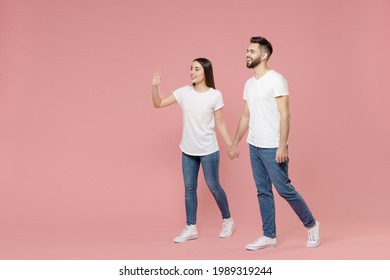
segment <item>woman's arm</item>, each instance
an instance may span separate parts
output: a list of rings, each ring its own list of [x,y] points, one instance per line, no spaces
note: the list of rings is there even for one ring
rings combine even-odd
[[[155,72],[153,76],[152,85],[152,96],[153,104],[155,108],[160,108],[168,106],[173,104],[177,102],[175,97],[172,93],[171,95],[161,99],[159,95],[159,92],[158,87],[161,82],[161,75],[159,72]]]
[[[214,112],[215,117],[215,121],[219,131],[223,139],[227,146],[228,147],[230,147],[232,145],[232,141],[228,132],[228,130],[223,118],[223,115],[222,108],[221,108]]]

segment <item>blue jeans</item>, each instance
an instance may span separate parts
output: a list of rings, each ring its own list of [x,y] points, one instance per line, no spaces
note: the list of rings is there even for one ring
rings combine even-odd
[[[315,220],[310,210],[302,197],[291,184],[291,181],[288,176],[288,161],[280,164],[275,161],[277,148],[260,148],[250,145],[250,157],[253,175],[257,190],[257,194],[263,226],[263,235],[272,238],[276,237],[275,210],[274,196],[272,189],[272,183],[279,194],[279,195],[286,200],[298,216],[305,227],[309,228],[315,225]]]
[[[224,219],[230,218],[230,213],[227,198],[225,193],[219,182],[219,162],[220,156],[218,150],[217,152],[203,156],[193,156],[183,153],[182,154],[182,167],[185,190],[185,198],[186,220],[187,225],[196,225],[196,215],[198,202],[197,201],[197,185],[199,169],[201,163],[206,183],[216,202],[221,212],[223,220]]]

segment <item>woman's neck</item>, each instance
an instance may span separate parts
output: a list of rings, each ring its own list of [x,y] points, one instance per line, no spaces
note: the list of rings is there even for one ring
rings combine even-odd
[[[205,83],[198,83],[200,84],[195,84],[194,86],[194,90],[197,92],[202,93],[206,92],[210,89],[209,88]]]

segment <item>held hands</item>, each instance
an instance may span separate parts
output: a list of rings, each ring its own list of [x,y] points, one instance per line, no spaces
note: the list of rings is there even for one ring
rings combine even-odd
[[[239,151],[238,146],[234,145],[231,145],[228,149],[228,151],[227,151],[229,159],[239,158]]]
[[[279,147],[276,152],[276,159],[275,157],[276,162],[281,163],[288,161],[288,151],[286,147]],[[228,156],[230,159],[239,158],[239,151],[238,146],[232,145],[228,148],[227,154],[228,152]]]
[[[159,86],[159,85],[161,82],[161,73],[157,71],[157,73],[156,71],[153,75],[152,84],[152,86]]]

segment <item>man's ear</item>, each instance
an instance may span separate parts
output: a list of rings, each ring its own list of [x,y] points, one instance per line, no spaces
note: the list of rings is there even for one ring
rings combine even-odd
[[[261,56],[262,61],[263,60],[267,60],[269,55],[268,52],[263,52]]]

